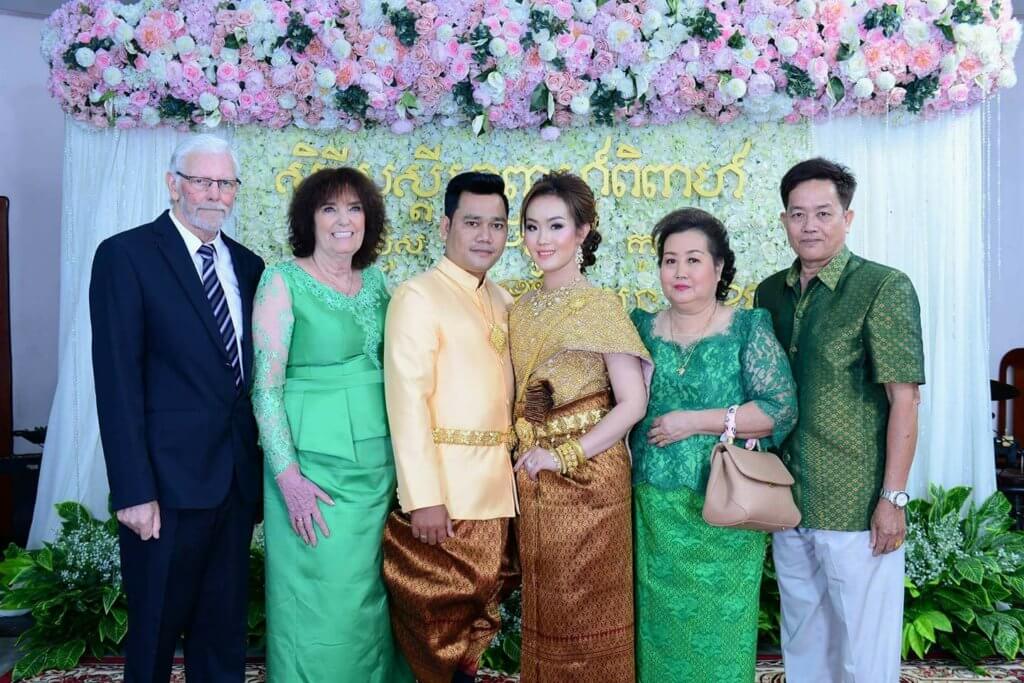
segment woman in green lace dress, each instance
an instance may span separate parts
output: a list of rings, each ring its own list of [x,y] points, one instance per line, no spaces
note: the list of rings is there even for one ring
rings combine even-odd
[[[754,680],[759,592],[767,536],[759,532],[712,527],[701,519],[711,449],[723,431],[727,408],[739,405],[736,420],[738,437],[762,439],[762,445],[778,444],[793,427],[797,418],[795,388],[785,353],[774,337],[770,316],[764,311],[721,306],[736,270],[725,227],[711,215],[696,209],[685,209],[667,214],[654,229],[662,287],[670,307],[656,314],[635,310],[632,318],[655,363],[647,416],[632,432],[637,636],[637,678],[642,682],[738,683]]]
[[[371,181],[353,168],[341,168],[316,172],[298,186],[289,210],[291,244],[295,258],[266,269],[257,291],[253,318],[255,353],[253,403],[265,457],[265,501],[267,656],[268,680],[281,683],[316,682],[387,683],[412,679],[393,643],[382,571],[382,536],[396,484],[385,409],[382,369],[382,332],[389,298],[381,271],[371,266],[384,239],[384,202]]]

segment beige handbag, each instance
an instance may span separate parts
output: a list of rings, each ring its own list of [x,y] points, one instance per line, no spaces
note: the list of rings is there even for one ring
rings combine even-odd
[[[711,466],[702,515],[708,525],[771,532],[797,527],[802,516],[792,497],[793,477],[776,455],[741,448],[733,443],[735,436],[735,413],[739,406],[732,406],[727,411],[725,432],[711,452]]]

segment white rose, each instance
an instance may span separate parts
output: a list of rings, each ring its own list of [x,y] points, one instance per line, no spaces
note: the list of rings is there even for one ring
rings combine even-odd
[[[958,23],[954,27],[953,31],[955,41],[958,43],[962,43],[970,45],[973,41],[975,36],[975,25]]]
[[[508,51],[508,47],[506,41],[500,37],[496,37],[491,39],[488,45],[488,49],[493,56],[500,59],[506,55]]]
[[[647,94],[650,84],[648,76],[642,73],[636,73],[633,78],[636,91],[636,98]]]
[[[347,59],[351,53],[352,49],[351,44],[344,38],[340,38],[331,45],[332,54],[339,60]]]
[[[929,40],[929,26],[924,22],[915,18],[911,18],[903,21],[903,31],[906,42],[912,46],[916,46]]]
[[[175,40],[175,49],[180,54],[189,54],[195,50],[196,44],[194,40],[191,36],[186,35],[180,37]]]
[[[384,21],[384,14],[382,4],[379,0],[363,0],[359,19],[361,26],[365,29],[375,28]]]
[[[773,22],[763,15],[758,15],[749,23],[748,28],[749,34],[753,36],[766,36],[770,34],[774,27]]]
[[[113,66],[109,66],[103,70],[102,76],[105,83],[109,86],[113,87],[119,85],[124,77],[121,70]]]
[[[504,93],[506,85],[504,76],[496,70],[489,73],[486,82],[496,93]]]
[[[372,38],[367,49],[367,56],[374,61],[376,65],[386,64],[390,64],[396,56],[396,51],[395,46],[391,39],[381,35],[377,35]]]
[[[622,81],[626,79],[625,73],[620,69],[613,69],[600,77],[601,82],[605,84],[609,88],[614,89],[618,89]]]
[[[868,68],[865,57],[862,52],[858,51],[849,59],[843,63],[843,68],[851,81],[855,82],[868,75]]]
[[[840,27],[840,40],[844,43],[855,47],[860,44],[859,23],[855,20],[846,20]]]
[[[213,111],[219,106],[219,100],[216,96],[209,92],[205,92],[199,96],[198,102],[201,108],[208,112]]]
[[[573,97],[570,106],[572,112],[578,115],[585,115],[589,113],[590,109],[590,101],[589,97],[581,92]]]
[[[93,50],[87,47],[80,47],[75,52],[75,60],[82,67],[87,68],[91,67],[95,62],[95,54]]]
[[[595,0],[582,0],[576,3],[575,7],[577,16],[584,21],[589,21],[596,16],[598,9]]]
[[[448,24],[443,24],[437,29],[436,34],[438,41],[445,43],[449,41],[454,35],[454,30],[452,26]]]
[[[662,15],[666,15],[670,13],[670,8],[667,0],[650,0],[647,4],[648,7],[657,11]]]
[[[316,80],[317,84],[320,88],[327,89],[332,88],[336,83],[336,75],[332,70],[325,68],[319,68],[316,73]]]
[[[747,85],[745,81],[739,78],[733,78],[726,82],[722,89],[724,93],[734,100],[742,98],[746,93],[747,89]]]
[[[134,38],[134,32],[132,27],[122,20],[118,24],[114,32],[115,40],[119,43],[126,43]]]
[[[942,74],[949,74],[955,72],[959,65],[960,60],[956,52],[950,52],[943,57],[940,62]]]
[[[623,77],[616,87],[626,100],[630,100],[637,96],[634,80],[630,77]]]
[[[813,17],[816,11],[817,7],[815,0],[799,0],[796,5],[796,10],[799,15],[804,18],[808,18]]]
[[[678,44],[687,39],[689,32],[686,26],[681,23],[676,23],[671,26],[670,31],[671,40]]]
[[[875,83],[882,92],[887,92],[896,86],[896,78],[892,73],[885,71],[881,71],[875,78]]]
[[[1004,88],[1011,88],[1015,86],[1017,82],[1017,77],[1013,66],[1007,66],[1000,71],[997,82],[998,86]]]
[[[757,60],[761,56],[760,52],[752,42],[747,41],[741,49],[735,52],[735,55],[738,62],[747,66],[752,66]]]
[[[297,102],[294,94],[287,92],[277,98],[278,105],[282,108],[288,110],[292,109],[296,106]]]
[[[557,49],[554,43],[550,41],[545,41],[539,45],[538,51],[541,59],[545,61],[550,61],[556,58],[557,54]]]
[[[653,8],[649,8],[643,15],[640,29],[644,34],[649,35],[661,27],[663,20],[662,14]]]
[[[781,55],[788,57],[793,55],[798,51],[799,47],[798,41],[793,36],[784,36],[776,41],[776,45]]]
[[[701,66],[699,62],[695,61],[690,61],[686,63],[685,70],[687,74],[696,78],[700,77],[701,73]]]
[[[89,94],[89,101],[92,103],[97,103],[100,99],[102,97],[102,93],[97,89],[93,89]]]
[[[650,43],[648,49],[648,54],[656,60],[661,61],[667,60],[675,52],[675,48],[671,43],[664,41],[655,41]]]
[[[613,51],[617,51],[634,38],[635,30],[632,24],[619,20],[615,20],[610,23],[606,32],[606,37],[610,47]]]
[[[927,0],[927,6],[930,12],[935,15],[941,14],[945,10],[948,5],[948,0]]]
[[[160,122],[160,116],[158,112],[154,107],[147,106],[142,109],[141,116],[144,123],[148,126],[157,126]]]
[[[873,94],[874,88],[874,84],[870,78],[865,77],[860,79],[855,83],[853,91],[855,96],[860,99],[864,99],[868,98]]]
[[[276,48],[271,56],[271,67],[281,67],[291,63],[291,58],[289,54],[280,48]]]

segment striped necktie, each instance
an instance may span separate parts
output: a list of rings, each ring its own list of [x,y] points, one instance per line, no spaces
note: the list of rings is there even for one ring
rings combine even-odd
[[[202,282],[205,293],[209,301],[226,351],[234,372],[234,378],[236,390],[242,386],[243,379],[234,326],[232,322],[225,295],[217,275],[214,262],[215,250],[211,244],[204,244],[198,248],[198,252],[202,259]]]

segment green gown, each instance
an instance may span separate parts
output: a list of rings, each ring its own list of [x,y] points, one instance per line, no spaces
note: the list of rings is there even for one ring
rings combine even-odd
[[[382,538],[384,524],[392,504],[396,481],[385,408],[382,368],[382,334],[388,298],[382,273],[373,267],[363,271],[363,288],[351,298],[323,285],[290,260],[266,269],[257,291],[254,318],[255,353],[253,403],[265,455],[264,506],[266,553],[267,680],[279,683],[387,683],[413,680],[393,642],[385,587],[382,578]],[[295,462],[303,474],[332,497],[336,505],[319,504],[331,535],[325,538],[317,529],[318,546],[306,546],[293,530],[275,476]]]
[[[741,683],[754,680],[759,594],[766,541],[765,533],[708,526],[701,517],[711,449],[719,437],[700,434],[661,448],[648,444],[647,435],[654,418],[675,410],[719,409],[753,400],[774,422],[774,434],[761,445],[779,444],[797,421],[795,387],[785,353],[775,338],[767,311],[737,309],[727,330],[699,341],[682,377],[677,373],[691,349],[653,335],[655,315],[637,310],[631,316],[655,364],[647,415],[632,432],[630,441],[633,457],[637,681],[643,682]]]

